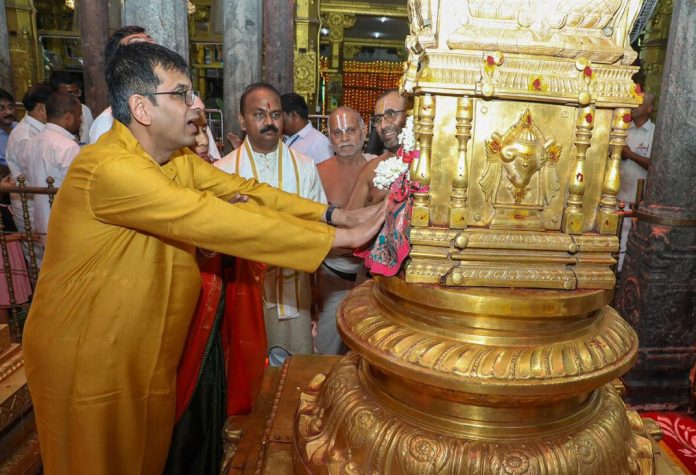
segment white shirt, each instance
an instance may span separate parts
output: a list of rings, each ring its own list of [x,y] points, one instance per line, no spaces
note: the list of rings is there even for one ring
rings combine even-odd
[[[90,129],[89,130],[89,144],[95,144],[99,137],[111,129],[114,120],[111,107],[108,107],[94,120]],[[211,160],[219,160],[221,157],[209,127],[207,130],[209,142],[208,147],[208,153]]]
[[[47,123],[43,131],[34,136],[29,145],[27,152],[32,159],[28,165],[27,181],[29,186],[47,187],[46,178],[51,177],[55,180],[53,186],[58,189],[63,181],[70,165],[75,157],[80,152],[80,147],[70,132],[55,124]],[[47,230],[50,211],[48,195],[34,195],[34,229],[41,234],[43,244],[45,244],[45,234]]]
[[[621,161],[620,168],[620,188],[616,198],[620,201],[624,201],[628,203],[634,202],[638,179],[646,179],[648,171],[632,160],[627,159]],[[626,145],[634,152],[649,159],[651,154],[653,138],[655,127],[654,123],[650,119],[640,127],[636,127],[634,123],[631,123],[627,132]]]
[[[25,142],[43,130],[45,126],[42,122],[26,114],[24,117],[12,131],[9,138],[6,153],[6,157],[12,178],[16,180],[19,175],[26,175],[27,171],[27,158],[26,149],[27,143]]]
[[[254,152],[247,137],[241,146],[215,163],[214,166],[230,174],[235,173],[246,178],[252,178],[287,192],[322,203],[327,203],[327,201],[316,166],[310,158],[293,151],[281,142],[273,152],[266,154]],[[309,275],[295,270],[269,266],[266,270],[264,300],[267,309],[276,307],[279,320],[296,318],[303,314],[309,316],[311,303]],[[282,183],[279,176],[282,169]]]
[[[91,126],[93,122],[93,118],[90,108],[84,104],[81,104],[82,112],[81,120],[81,124],[79,132],[79,139],[81,144],[85,144],[89,143],[89,134]]]
[[[334,151],[331,143],[326,136],[314,128],[310,122],[302,129],[295,134],[285,139],[285,143],[291,148],[309,157],[317,164],[322,162],[334,156]]]
[[[6,158],[12,179],[16,181],[18,176],[22,175],[27,179],[29,155],[26,152],[31,139],[44,129],[45,125],[43,123],[27,114],[12,131],[9,138],[6,153]],[[15,222],[20,232],[25,231],[23,210],[19,194],[11,193],[11,210]],[[33,220],[33,201],[28,194],[28,204],[30,216]]]

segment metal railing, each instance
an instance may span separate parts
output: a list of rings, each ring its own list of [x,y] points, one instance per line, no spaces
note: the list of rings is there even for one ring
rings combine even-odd
[[[8,224],[0,214],[0,254],[2,258],[2,266],[8,294],[8,315],[12,336],[15,341],[21,341],[21,333],[38,277],[39,269],[37,257],[39,255],[37,246],[42,246],[38,241],[38,235],[34,230],[29,203],[35,195],[48,195],[49,207],[53,205],[53,200],[58,189],[54,187],[55,180],[51,177],[46,178],[47,187],[32,187],[26,186],[26,179],[22,176],[18,176],[16,185],[0,183],[0,195],[9,194],[14,199],[20,199],[24,225],[24,231],[8,231]],[[18,278],[28,279],[31,291],[26,301],[19,302],[16,293]],[[17,248],[11,249],[12,243],[7,237],[21,234],[21,258],[17,267],[13,265],[11,253],[17,253]]]

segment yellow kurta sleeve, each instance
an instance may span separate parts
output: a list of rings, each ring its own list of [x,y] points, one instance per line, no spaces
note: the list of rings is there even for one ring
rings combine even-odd
[[[131,228],[183,243],[278,266],[312,272],[318,267],[328,252],[333,241],[335,232],[333,228],[320,222],[300,219],[296,215],[317,218],[325,207],[307,200],[297,199],[254,182],[203,168],[192,166],[202,188],[217,191],[221,197],[243,192],[253,198],[255,202],[231,204],[218,198],[211,192],[198,191],[168,178],[156,164],[135,155],[123,155],[107,159],[94,168],[88,190],[88,197],[91,209],[97,219],[103,222]],[[294,210],[292,215],[272,208]],[[177,173],[187,173],[176,165]]]
[[[319,221],[326,211],[327,205],[300,197],[294,194],[283,192],[269,185],[260,183],[253,179],[246,179],[234,174],[228,174],[203,161],[199,157],[190,155],[177,156],[171,163],[177,168],[184,167],[190,167],[194,182],[193,187],[199,190],[211,192],[221,199],[227,200],[239,192],[248,196],[250,200],[266,207],[290,214],[299,218],[315,221]]]

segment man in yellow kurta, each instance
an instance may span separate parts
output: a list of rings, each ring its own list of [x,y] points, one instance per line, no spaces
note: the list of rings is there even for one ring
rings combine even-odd
[[[201,284],[194,254],[196,246],[280,266],[313,272],[332,246],[358,245],[380,226],[373,212],[358,216],[342,211],[326,217],[327,207],[215,169],[182,147],[194,145],[196,129],[191,86],[186,63],[179,55],[155,44],[142,43],[121,47],[107,69],[107,81],[115,119],[113,129],[76,157],[57,196],[49,224],[45,259],[24,333],[25,368],[34,404],[45,474],[161,474],[165,461],[174,421],[176,369]],[[322,218],[349,226],[366,216],[369,222],[350,229],[336,229],[319,222]],[[239,192],[249,197],[247,203],[228,204]]]

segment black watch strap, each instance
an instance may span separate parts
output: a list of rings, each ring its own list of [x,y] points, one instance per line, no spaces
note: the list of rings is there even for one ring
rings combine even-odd
[[[332,215],[333,213],[338,207],[334,205],[329,205],[326,210],[325,215],[325,219],[326,223],[332,226],[336,226],[335,225],[332,220]]]

